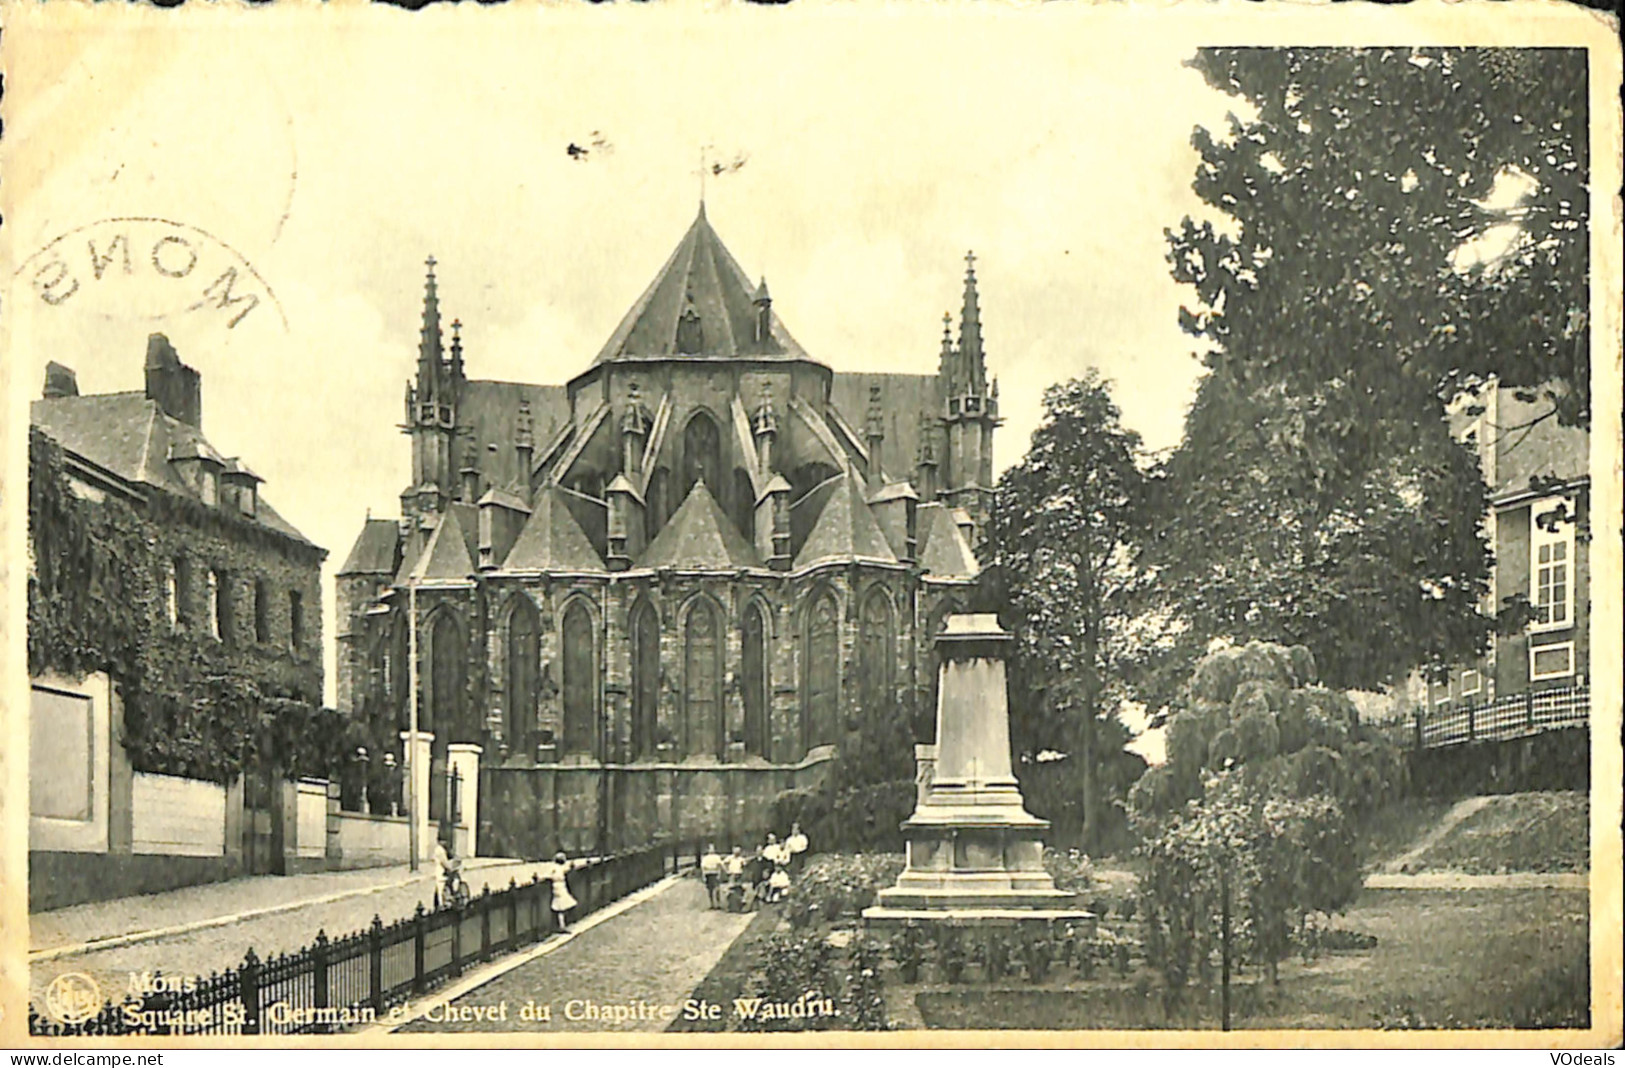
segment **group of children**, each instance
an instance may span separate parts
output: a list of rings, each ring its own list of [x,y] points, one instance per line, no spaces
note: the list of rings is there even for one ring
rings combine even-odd
[[[740,846],[734,846],[730,854],[725,857],[717,853],[714,844],[709,844],[700,861],[700,871],[706,886],[710,908],[732,911],[745,911],[760,904],[779,902],[791,887],[791,869],[799,870],[809,841],[797,822],[782,842],[769,832],[763,845],[753,856],[746,857]]]

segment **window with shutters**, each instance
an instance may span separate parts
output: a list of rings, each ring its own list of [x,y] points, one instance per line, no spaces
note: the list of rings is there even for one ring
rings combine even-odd
[[[695,601],[687,610],[684,631],[684,756],[709,754],[721,759],[725,755],[721,693],[722,671],[722,633],[719,612],[704,598]]]
[[[1532,630],[1539,631],[1565,629],[1573,626],[1574,526],[1571,509],[1559,508],[1557,502],[1543,502],[1531,507],[1531,578],[1530,601],[1534,611]]]

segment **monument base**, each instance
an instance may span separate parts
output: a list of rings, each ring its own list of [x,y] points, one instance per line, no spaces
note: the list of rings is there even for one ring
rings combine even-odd
[[[913,926],[929,930],[940,928],[977,929],[994,928],[1010,930],[1058,928],[1070,924],[1078,936],[1091,937],[1096,929],[1097,917],[1087,910],[1072,908],[898,908],[876,905],[863,910],[861,917],[866,928],[878,931],[886,931],[908,926]]]

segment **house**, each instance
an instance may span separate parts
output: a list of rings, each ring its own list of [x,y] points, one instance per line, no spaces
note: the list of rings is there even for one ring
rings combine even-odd
[[[234,767],[266,704],[319,707],[323,687],[320,569],[326,551],[310,542],[263,497],[261,480],[243,459],[222,456],[203,434],[201,375],[183,362],[163,333],[148,338],[142,391],[81,395],[73,370],[51,362],[42,398],[31,403],[31,473],[30,503],[30,905],[34,910],[286,868],[293,832],[272,820],[283,784],[275,769]],[[311,841],[305,850],[322,857],[326,843]]]
[[[1559,426],[1554,418],[1542,418],[1547,406],[1518,399],[1514,390],[1498,386],[1485,389],[1478,398],[1456,404],[1451,427],[1457,439],[1476,452],[1488,490],[1489,508],[1484,527],[1494,557],[1486,608],[1494,612],[1516,597],[1527,598],[1531,620],[1514,634],[1497,636],[1483,658],[1451,668],[1445,678],[1429,684],[1426,698],[1430,707],[1491,703],[1513,695],[1561,689],[1586,689],[1588,680],[1590,607],[1589,560],[1589,434],[1584,430]]]
[[[935,679],[929,636],[964,599],[979,570],[971,548],[988,512],[998,388],[986,375],[974,258],[967,257],[957,340],[947,316],[935,373],[836,372],[802,348],[781,318],[764,278],[753,283],[718,237],[703,209],[587,367],[560,386],[472,379],[458,320],[445,343],[432,257],[426,284],[415,377],[405,388],[405,431],[412,439],[412,468],[398,519],[368,518],[337,577],[340,706],[409,726],[414,678],[428,814],[460,847],[528,856],[632,846],[658,836],[738,842],[765,831],[778,792],[812,783],[874,717],[930,721]]]
[[[1399,730],[1415,751],[1412,776],[1427,789],[1496,791],[1510,789],[1584,789],[1589,781],[1590,525],[1589,435],[1586,431],[1558,425],[1546,406],[1518,398],[1517,391],[1493,384],[1452,404],[1449,417],[1454,436],[1477,454],[1490,504],[1483,525],[1494,558],[1483,611],[1513,616],[1479,658],[1417,674],[1410,688],[1414,709]]]

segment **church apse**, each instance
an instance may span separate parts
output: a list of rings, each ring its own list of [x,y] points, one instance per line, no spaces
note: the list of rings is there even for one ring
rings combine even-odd
[[[996,405],[984,366],[975,267],[967,265],[960,339],[947,338],[933,373],[836,372],[807,353],[787,329],[764,281],[745,275],[701,211],[653,282],[588,366],[563,386],[471,379],[479,363],[477,324],[456,323],[446,344],[439,323],[445,267],[430,266],[405,430],[413,439],[413,465],[398,522],[369,521],[344,573],[351,707],[405,709],[408,588],[417,587],[423,707],[434,727],[436,753],[453,744],[479,745],[481,852],[529,856],[633,846],[657,837],[742,842],[764,834],[777,795],[817,783],[866,722],[930,723],[922,708],[934,662],[915,625],[975,581],[974,533],[984,518]]]

